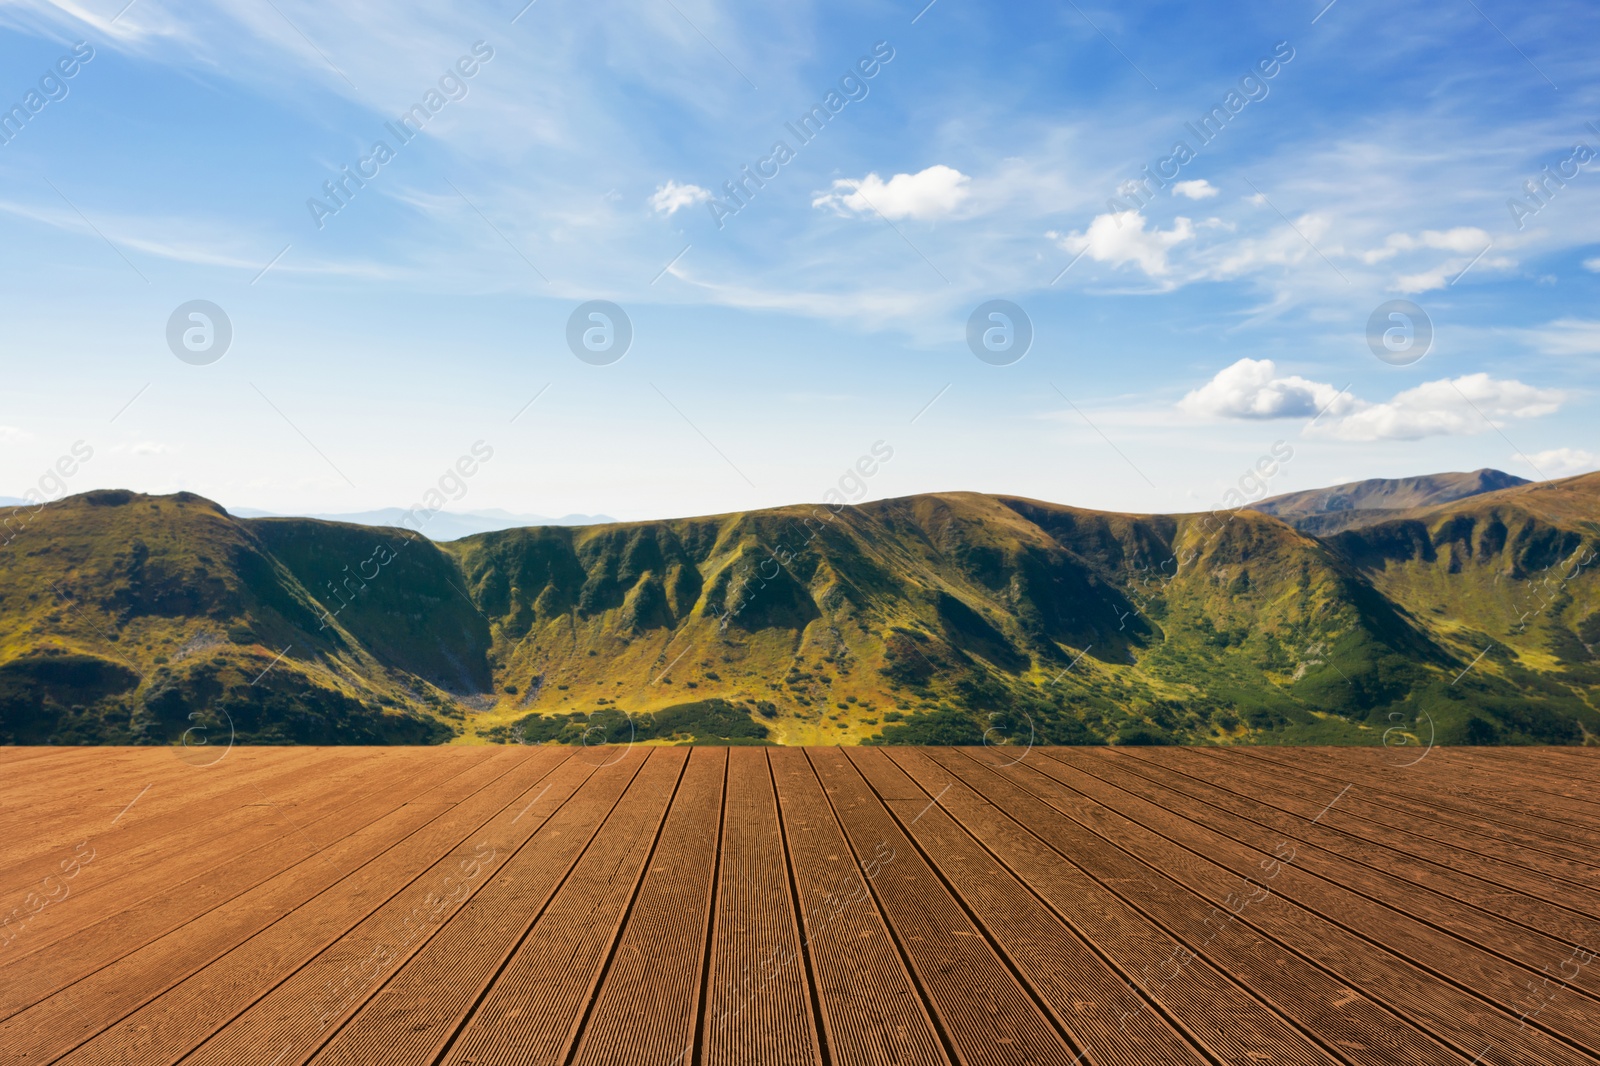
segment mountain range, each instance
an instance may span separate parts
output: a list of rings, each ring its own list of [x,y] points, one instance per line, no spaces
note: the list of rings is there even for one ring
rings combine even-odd
[[[676,520],[502,529],[440,543],[399,529],[307,518],[242,518],[201,497],[100,490],[0,514],[0,743],[359,743],[663,741],[809,743],[1581,743],[1600,735],[1600,583],[1600,473],[1536,483],[1482,471],[1350,485],[1262,501],[1243,510],[1171,515],[1118,514],[977,492],[936,493],[850,506],[808,505]]]

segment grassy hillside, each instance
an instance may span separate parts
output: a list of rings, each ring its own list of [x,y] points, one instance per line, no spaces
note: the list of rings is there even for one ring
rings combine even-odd
[[[966,493],[933,494],[845,508],[801,507],[669,521],[505,530],[441,545],[400,532],[304,519],[237,520],[199,497],[94,492],[44,508],[0,551],[0,740],[170,742],[199,720],[257,742],[615,741],[757,743],[1375,742],[1398,731],[1449,741],[1579,741],[1600,731],[1595,706],[1600,617],[1592,570],[1573,565],[1600,544],[1600,476],[1492,491],[1320,539],[1255,510],[1172,516],[1106,514],[1031,500]]]
[[[1476,653],[1374,583],[1381,576],[1349,549],[1357,542],[1326,543],[1256,513],[1166,517],[1105,514],[1021,499],[942,493],[829,512],[800,508],[672,522],[491,534],[454,544],[473,595],[490,617],[502,687],[489,719],[501,730],[589,729],[596,737],[623,707],[642,729],[645,715],[711,696],[746,709],[776,743],[952,741],[1319,741],[1376,743],[1388,729],[1458,739],[1480,738],[1488,721],[1497,739],[1579,739],[1595,720],[1583,685],[1528,721],[1504,710],[1519,698],[1518,679],[1498,676],[1450,684]]]
[[[1456,724],[1461,736],[1484,740],[1531,738],[1555,742],[1575,741],[1597,732],[1593,711],[1600,688],[1600,512],[1600,473],[1495,492],[1416,512],[1406,517],[1332,537],[1329,546],[1368,578],[1383,595],[1424,625],[1457,662],[1476,664],[1447,686],[1431,685],[1417,696],[1424,705]]]
[[[44,507],[1,514],[17,530],[0,553],[0,742],[169,742],[199,728],[214,742],[231,729],[246,742],[353,743],[431,743],[451,735],[440,714],[429,714],[427,693],[407,689],[344,625],[320,626],[323,609],[252,527],[195,495],[153,497],[100,490]],[[455,710],[451,700],[436,697],[435,708]]]

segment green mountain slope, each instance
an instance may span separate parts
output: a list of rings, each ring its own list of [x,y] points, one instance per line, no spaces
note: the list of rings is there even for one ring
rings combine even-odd
[[[932,494],[839,509],[803,506],[680,520],[504,530],[440,545],[405,533],[305,519],[238,519],[199,497],[93,492],[32,512],[0,552],[0,741],[172,742],[198,721],[254,742],[693,741],[733,743],[1377,742],[1398,732],[1450,741],[1581,740],[1600,731],[1595,706],[1600,613],[1590,567],[1573,566],[1600,545],[1600,475],[1484,493],[1319,539],[1255,510],[1172,516],[1108,514],[1030,500],[968,493]]]
[[[1403,518],[1334,536],[1329,546],[1368,579],[1386,598],[1422,622],[1455,660],[1474,664],[1448,686],[1431,686],[1419,698],[1437,713],[1459,723],[1464,735],[1483,740],[1529,738],[1571,742],[1595,731],[1593,711],[1600,688],[1600,514],[1600,473],[1494,492],[1418,511]]]
[[[155,498],[122,491],[98,491],[46,506],[1,514],[12,534],[0,553],[0,742],[169,742],[198,729],[214,744],[231,732],[246,741],[316,743],[419,743],[447,739],[452,731],[426,708],[429,694],[399,681],[372,650],[337,621],[322,628],[323,608],[253,526],[232,518],[216,505],[191,494]],[[454,710],[453,702],[436,693],[437,707]],[[344,527],[325,527],[318,531],[331,539]]]

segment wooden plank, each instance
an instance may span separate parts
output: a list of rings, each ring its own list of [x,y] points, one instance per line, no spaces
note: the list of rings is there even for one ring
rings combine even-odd
[[[1294,863],[1274,880],[1273,889],[1285,898],[1331,919],[1370,942],[1433,971],[1457,987],[1493,1003],[1503,1002],[1505,990],[1521,990],[1538,978],[1540,967],[1556,965],[1573,947],[1364,866],[1155,785],[1120,768],[1111,760],[1084,751],[1055,756],[1106,787],[1083,784],[1084,793],[1234,872],[1257,873],[1284,840],[1293,840]],[[1576,987],[1555,1010],[1545,1014],[1541,1024],[1581,1044],[1592,1039],[1600,1047],[1600,1003]]]
[[[372,978],[371,967],[393,966],[395,957],[437,924],[441,910],[455,903],[460,862],[481,858],[487,822],[564,761],[561,752],[518,759],[507,768],[485,763],[485,776],[452,782],[428,802],[415,804],[425,822],[357,867],[341,867],[331,860],[279,879],[251,910],[214,912],[218,920],[170,936],[103,973],[110,994],[152,983],[149,977],[128,982],[134,964],[143,972],[187,974],[161,988],[161,993],[73,1054],[69,1061],[97,1061],[111,1048],[142,1061],[168,1061],[188,1053],[195,1062],[229,1047],[231,1036],[207,1050],[203,1045],[254,1005],[267,998],[335,944],[352,942],[351,929],[370,930],[375,910],[384,914],[380,933],[359,940],[368,969],[357,970],[356,988],[363,991]],[[280,1049],[315,1038],[330,1000],[336,1003],[354,998],[348,988],[327,977],[289,1013],[295,1019],[310,1011],[310,1035],[296,1030],[276,1046]],[[303,894],[307,877],[320,890],[286,912],[281,905],[282,894]],[[174,957],[187,961],[202,953],[211,961],[185,970],[173,965]],[[272,919],[243,940],[239,935],[263,917]],[[491,843],[486,867],[500,857]],[[479,876],[464,880],[469,887],[482,882]]]
[[[969,1064],[1056,1063],[1067,1066],[1081,1061],[1085,1048],[1072,1046],[996,954],[981,931],[939,879],[840,749],[807,749],[859,863],[877,864],[877,874],[867,882],[890,924],[935,1017],[956,1055]]]
[[[1026,885],[1103,960],[1113,982],[1097,977],[1087,992],[1055,993],[1050,999],[1095,1027],[1088,1039],[1095,1050],[1121,1039],[1159,1047],[1170,1027],[1182,1029],[1215,1060],[1230,1063],[1329,1063],[1339,1060],[1294,1026],[1269,1004],[1203,957],[1192,945],[1183,949],[1168,931],[1047,843],[920,749],[893,749],[890,756],[1010,873]],[[1108,1039],[1099,1031],[1114,1024],[1119,1037]],[[919,826],[934,816],[932,810],[915,824]],[[924,850],[942,856],[946,848]],[[1130,1047],[1130,1061],[1141,1061]],[[1158,1055],[1142,1061],[1166,1061]]]
[[[1175,843],[1143,822],[1165,823],[1163,811],[1139,799],[1126,804],[1141,817],[1135,819],[1104,803],[1118,801],[1071,768],[1049,759],[1034,759],[1017,768],[1018,773],[1031,778],[1030,786],[1104,839],[1140,855],[1145,862],[1201,896],[1238,907],[1236,921],[1309,960],[1333,976],[1424,1025],[1431,1034],[1451,1040],[1459,1053],[1486,1041],[1501,1049],[1514,1048],[1529,1062],[1570,1062],[1573,1049],[1550,1033],[1518,1024],[1516,1012],[1458,989],[1422,960],[1406,960],[1376,946],[1330,916],[1291,903],[1286,885],[1300,886],[1304,875],[1295,869],[1288,852],[1249,861],[1247,875],[1238,872],[1242,857],[1223,844],[1224,855],[1212,859]],[[1200,831],[1190,822],[1183,832]]]
[[[951,1063],[932,1020],[865,881],[880,868],[870,858],[865,868],[857,864],[820,783],[803,751],[790,748],[769,751],[800,908],[804,942],[812,967],[830,1062],[837,1064],[891,1063],[918,1066]],[[781,960],[783,966],[800,966],[801,959]]]
[[[1592,916],[1600,916],[1600,892],[1594,886],[1600,874],[1587,863],[1534,845],[1532,838],[1504,830],[1480,812],[1461,818],[1438,804],[1398,796],[1385,788],[1385,783],[1349,774],[1328,775],[1240,754],[1242,773],[1258,768],[1271,777],[1272,787],[1315,803],[1314,809],[1324,808],[1347,786],[1360,782],[1364,787],[1329,809],[1324,820],[1333,825],[1345,826],[1348,819],[1360,819],[1385,829],[1397,845],[1416,855],[1418,840],[1446,840],[1453,847],[1490,861],[1493,865],[1507,864],[1521,868],[1560,892],[1557,898],[1548,900]],[[1192,758],[1211,759],[1210,753],[1196,748]]]
[[[365,772],[357,765],[346,775],[316,781],[289,809],[273,806],[257,807],[224,841],[196,841],[186,849],[180,836],[172,848],[119,850],[126,841],[104,842],[106,854],[91,844],[95,864],[85,867],[68,887],[83,890],[68,896],[67,906],[50,910],[50,923],[7,955],[0,974],[0,1021],[218,907],[227,905],[251,888],[308,859],[396,809],[410,799],[478,764],[459,760],[430,761],[420,768],[405,761],[385,761]],[[100,879],[101,857],[120,864],[126,876]]]
[[[689,755],[684,749],[657,747],[555,897],[519,945],[458,1034],[443,1064],[541,1064],[566,1062],[626,918],[683,773]]]
[[[765,752],[757,747],[729,749],[728,779],[705,1015],[701,1036],[704,1066],[743,1066],[754,1061],[775,1066],[818,1066],[823,1061],[809,973],[792,890],[772,778]]]
[[[727,768],[727,749],[698,747],[692,753],[643,884],[591,1010],[573,1061],[580,1066],[660,1066],[690,1062],[697,1037]]]
[[[1384,1066],[1393,1062],[1459,1064],[1468,1060],[1377,998],[1368,996],[1282,945],[1261,935],[1251,925],[1212,903],[1214,897],[1227,906],[1238,880],[1216,895],[1190,890],[1170,863],[1134,842],[1125,848],[1093,830],[1094,818],[1076,818],[1075,794],[1025,768],[985,765],[956,750],[930,750],[929,756],[993,805],[1018,818],[1051,847],[1173,937],[1162,964],[1143,972],[1146,992],[1165,1001],[1185,993],[1196,961],[1208,962],[1341,1059],[1366,1066]]]
[[[1459,862],[1460,853],[1439,840],[1417,840],[1412,853],[1388,846],[1392,835],[1365,830],[1359,822],[1335,827],[1326,816],[1313,823],[1317,808],[1289,809],[1266,783],[1249,775],[1211,771],[1209,762],[1176,758],[1157,749],[1123,749],[1121,760],[1149,779],[1246,818],[1289,839],[1303,841],[1431,891],[1462,902],[1573,946],[1600,942],[1600,921],[1559,906],[1553,906],[1525,890],[1547,887],[1549,883],[1517,868],[1506,868],[1497,880],[1490,880],[1469,864]]]
[[[1120,1018],[1127,977],[1116,970],[966,832],[940,803],[941,792],[927,793],[880,750],[859,748],[847,752],[904,832],[909,836],[1023,983],[1075,1045],[1087,1049],[1084,1062],[1126,1066],[1155,1061],[1170,1063],[1210,1063],[1216,1057],[1199,1038],[1191,1039],[1164,1014],[1145,1009]],[[900,799],[890,797],[907,791],[913,795]],[[914,785],[909,791],[900,782]]]
[[[372,1063],[438,1062],[528,931],[535,924],[646,762],[647,750],[582,749],[568,765],[583,769],[589,777],[569,800],[553,806],[553,795],[537,800],[524,818],[543,814],[542,824],[518,846],[509,836],[518,820],[490,839],[508,859],[437,932],[420,945],[387,980],[372,982],[366,998],[353,1003],[341,996],[321,1031],[321,1044],[308,1061],[368,1066]],[[308,1060],[295,1053],[280,1066]]]

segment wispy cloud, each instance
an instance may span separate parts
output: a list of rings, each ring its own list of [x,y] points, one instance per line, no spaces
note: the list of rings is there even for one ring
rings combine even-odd
[[[1579,356],[1600,355],[1600,320],[1567,317],[1555,320],[1545,326],[1525,331],[1524,336],[1539,350],[1547,354],[1557,356]]]
[[[1600,454],[1584,449],[1563,447],[1538,452],[1527,457],[1537,468],[1552,477],[1568,476],[1600,469]],[[1510,457],[1514,460],[1520,458],[1514,455]]]

